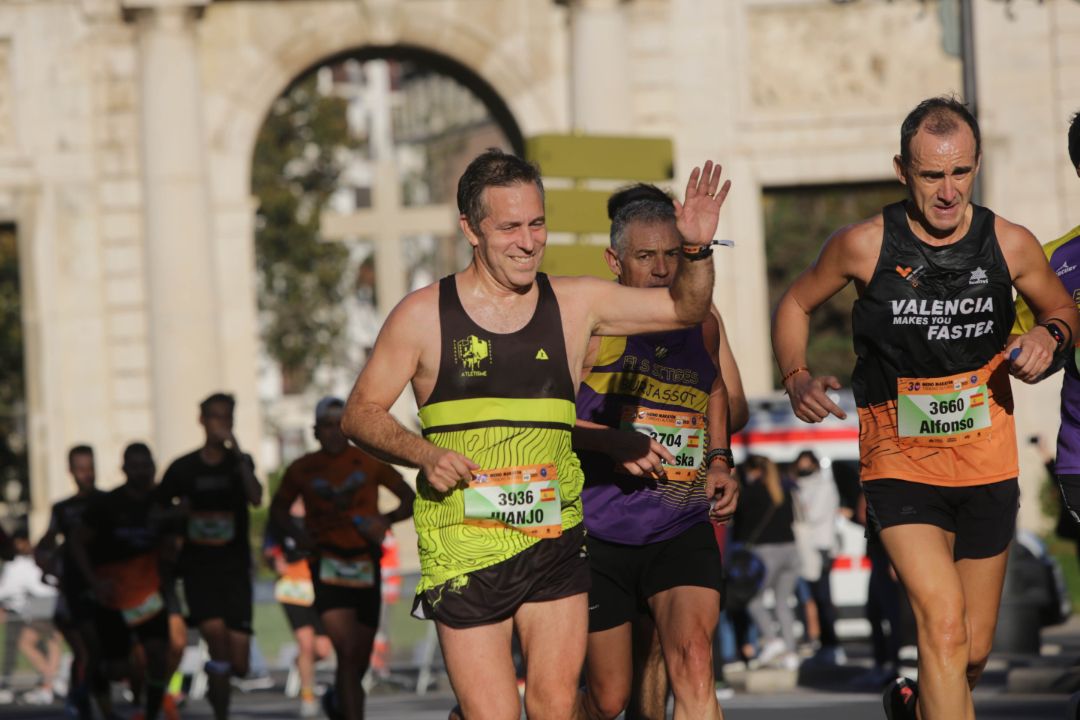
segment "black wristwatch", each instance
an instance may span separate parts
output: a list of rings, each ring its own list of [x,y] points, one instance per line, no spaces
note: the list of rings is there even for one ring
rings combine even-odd
[[[1040,325],[1047,330],[1056,343],[1055,352],[1060,351],[1063,346],[1066,342],[1066,338],[1064,333],[1060,327],[1053,321],[1048,321]]]
[[[713,461],[718,458],[722,458],[726,463],[729,469],[734,467],[734,460],[732,451],[728,448],[718,448],[710,450],[706,455],[705,460],[705,467],[707,468],[711,467]]]

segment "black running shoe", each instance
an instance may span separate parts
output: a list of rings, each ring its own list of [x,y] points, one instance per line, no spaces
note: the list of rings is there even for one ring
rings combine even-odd
[[[338,705],[336,698],[336,689],[331,686],[324,693],[321,699],[322,708],[326,717],[330,720],[344,720],[344,715]]]
[[[918,693],[918,684],[913,680],[903,677],[899,677],[886,687],[883,696],[883,702],[886,718],[890,720],[915,720],[916,716],[915,710]]]

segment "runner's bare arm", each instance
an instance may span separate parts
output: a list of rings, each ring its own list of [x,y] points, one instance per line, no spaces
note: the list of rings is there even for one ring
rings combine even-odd
[[[870,263],[870,271],[866,270],[868,249],[876,232],[880,244],[880,217],[865,222],[843,228],[832,235],[825,243],[816,261],[799,276],[781,298],[774,313],[772,327],[773,351],[795,415],[806,422],[820,422],[831,413],[843,419],[846,415],[826,394],[827,389],[839,389],[840,385],[834,376],[814,377],[807,366],[806,352],[808,343],[810,314],[854,279],[868,281],[877,255]]]
[[[632,475],[642,477],[659,478],[665,475],[663,461],[673,465],[675,461],[674,455],[654,439],[640,432],[609,427],[596,423],[578,419],[572,432],[572,443],[575,450],[583,450],[603,453],[612,458],[616,465]]]
[[[296,482],[294,465],[290,465],[286,470],[280,486],[273,496],[270,505],[269,513],[272,521],[282,533],[290,537],[297,543],[297,547],[302,550],[310,550],[314,549],[314,543],[304,528],[293,521],[289,511],[299,494],[299,488]]]
[[[1080,319],[1074,302],[1051,267],[1042,248],[1036,239],[1027,229],[997,217],[995,229],[1008,266],[1013,274],[1013,284],[1032,310],[1039,324],[1053,320],[1067,326],[1066,341],[1070,335],[1074,343],[1080,335]],[[1020,380],[1030,383],[1037,381],[1053,361],[1057,343],[1048,330],[1040,324],[1020,336],[1012,336],[1005,350],[1007,359],[1019,347],[1020,352],[1010,365],[1010,372]]]
[[[438,337],[432,338],[432,326],[437,314],[437,296],[434,288],[429,287],[410,294],[393,310],[383,326],[367,363],[359,375],[344,409],[341,428],[345,435],[359,446],[381,460],[401,465],[420,468],[433,488],[443,493],[471,477],[470,471],[479,468],[465,456],[438,447],[402,426],[389,411],[407,384],[424,371],[420,364],[421,350],[426,343],[438,342]]]
[[[728,403],[728,432],[729,436],[741,430],[749,420],[749,411],[739,369],[729,342],[723,320],[717,308],[713,306],[710,311],[716,319],[719,331],[719,369],[724,381],[727,393]]]
[[[59,534],[59,530],[55,511],[50,516],[50,523],[45,533],[40,539],[34,549],[34,559],[39,568],[45,570],[49,569],[55,557],[55,553],[58,548],[57,538]]]
[[[708,444],[706,450],[730,448],[730,402],[727,384],[721,369],[721,327],[718,313],[713,312],[707,317],[703,329],[704,344],[717,371],[710,391],[706,414]],[[710,519],[714,522],[721,524],[728,522],[735,512],[739,491],[738,481],[732,476],[732,467],[722,457],[707,464],[705,494],[711,502]]]

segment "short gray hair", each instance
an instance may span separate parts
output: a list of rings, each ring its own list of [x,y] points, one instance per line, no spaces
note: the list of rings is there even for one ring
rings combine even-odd
[[[627,248],[628,239],[627,232],[630,225],[638,222],[647,224],[669,222],[675,223],[675,210],[672,202],[651,198],[633,200],[619,209],[613,217],[610,229],[610,245],[618,257],[622,258]]]

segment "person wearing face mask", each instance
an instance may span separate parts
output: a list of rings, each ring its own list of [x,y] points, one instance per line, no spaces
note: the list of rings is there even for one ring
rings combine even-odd
[[[766,570],[762,587],[746,609],[760,633],[761,640],[757,660],[762,664],[776,664],[786,669],[795,669],[799,666],[794,628],[795,617],[790,602],[800,575],[800,563],[793,530],[794,515],[793,484],[781,476],[779,469],[771,460],[761,456],[750,456],[739,470],[743,483],[732,527],[732,542],[751,546],[764,563]],[[764,605],[764,594],[769,589],[773,590],[775,622]]]
[[[822,466],[815,454],[809,450],[804,450],[797,456],[794,467],[798,482],[797,500],[803,526],[807,529],[806,540],[820,557],[820,571],[812,574],[817,578],[804,576],[817,609],[820,628],[820,647],[814,657],[818,661],[834,664],[844,664],[846,657],[839,643],[834,627],[836,614],[830,591],[830,573],[837,548],[836,519],[840,511],[840,497],[831,469]]]

